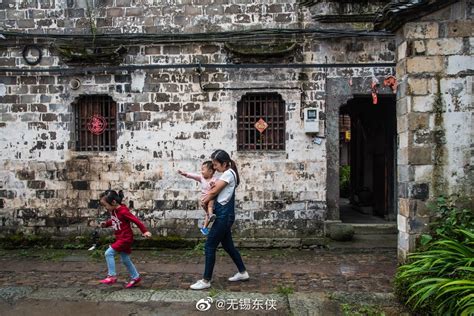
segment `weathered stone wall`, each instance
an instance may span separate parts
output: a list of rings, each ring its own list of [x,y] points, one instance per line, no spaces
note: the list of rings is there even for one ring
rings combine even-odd
[[[406,23],[397,33],[398,58],[397,75],[401,83],[397,103],[399,147],[398,158],[399,214],[398,218],[400,255],[405,256],[407,252],[414,249],[416,240],[420,233],[426,230],[431,214],[427,208],[427,201],[441,195],[458,194],[472,199],[474,182],[473,167],[473,102],[472,98],[474,69],[472,8],[468,9],[465,0],[429,16],[424,17],[423,21]]]
[[[371,77],[375,70],[359,68],[324,71],[320,69],[204,69],[202,76],[203,83],[222,88],[243,89],[205,92],[201,90],[196,69],[143,70],[135,72],[63,75],[55,73],[3,74],[0,78],[0,145],[1,150],[0,215],[4,229],[31,231],[43,230],[62,233],[81,232],[104,211],[98,208],[98,196],[105,188],[122,189],[138,214],[156,233],[166,235],[197,236],[196,222],[203,214],[198,205],[199,189],[197,184],[178,175],[177,169],[198,172],[202,161],[215,149],[221,148],[230,152],[239,165],[243,184],[237,189],[237,234],[241,237],[294,237],[321,236],[326,217],[326,156],[325,143],[318,145],[303,131],[302,108],[309,106],[325,111],[325,82],[327,74],[347,80],[351,77]],[[118,0],[97,2],[91,16],[97,21],[97,32],[131,33],[136,32],[157,33],[227,31],[247,28],[301,27],[308,10],[293,3],[277,3],[273,1],[193,1],[137,2]],[[241,152],[236,150],[236,103],[248,92],[275,92],[281,95],[286,105],[286,150],[271,152]],[[86,2],[58,1],[21,2],[4,1],[0,6],[0,16],[5,16],[0,25],[3,29],[42,33],[91,32]],[[75,152],[73,139],[74,127],[72,104],[79,95],[107,94],[116,101],[119,109],[117,151],[97,153]],[[299,39],[294,61],[299,63],[350,62],[381,62],[394,61],[393,44],[389,39],[308,39]],[[133,65],[208,63],[227,63],[228,55],[222,42],[154,44],[145,42],[129,44],[124,64]],[[25,40],[8,38],[0,49],[0,67],[29,67],[21,55]],[[31,68],[67,67],[60,58],[48,45],[55,39],[41,39],[44,57],[40,64]],[[83,84],[75,91],[68,85],[74,77]],[[375,69],[376,76],[391,71]]]

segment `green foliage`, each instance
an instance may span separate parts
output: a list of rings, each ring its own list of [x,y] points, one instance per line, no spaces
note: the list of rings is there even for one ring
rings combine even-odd
[[[350,304],[344,303],[346,304],[341,304],[342,309],[344,314],[344,316],[385,316],[385,313],[379,308],[377,306],[369,305]]]
[[[275,291],[276,293],[287,296],[287,295],[292,294],[294,293],[294,289],[290,286],[285,286],[280,284],[276,287]]]
[[[45,251],[41,252],[39,256],[41,260],[46,261],[61,261],[67,254],[66,252],[59,250],[48,250],[50,251]]]
[[[339,176],[340,174],[340,196],[343,197],[349,197],[350,192],[350,166],[348,165],[346,166],[341,166]]]
[[[184,255],[187,257],[201,256],[204,254],[205,248],[205,242],[203,241],[201,241],[194,246],[194,248],[186,252]]]
[[[462,206],[462,201],[453,197],[449,198],[441,196],[436,200],[436,204],[430,206],[436,218],[429,227],[431,231],[429,235],[423,235],[420,241],[421,241],[422,245],[428,243],[432,240],[437,240],[446,237],[459,240],[465,237],[457,232],[461,230],[474,232],[474,211]]]
[[[443,231],[457,238],[443,237],[429,243],[425,251],[411,254],[408,263],[398,268],[395,283],[397,293],[402,300],[406,300],[409,307],[418,312],[436,315],[470,315],[474,310],[474,230],[453,229]]]
[[[217,296],[223,291],[218,289],[212,288],[209,291],[209,296],[213,298],[217,297]]]

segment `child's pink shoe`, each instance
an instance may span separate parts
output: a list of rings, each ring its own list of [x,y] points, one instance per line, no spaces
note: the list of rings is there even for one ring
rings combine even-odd
[[[125,288],[130,288],[136,286],[141,280],[141,278],[139,277],[134,279],[133,279],[126,284]]]
[[[100,283],[110,285],[116,283],[117,279],[115,276],[107,276],[106,278],[99,281]]]

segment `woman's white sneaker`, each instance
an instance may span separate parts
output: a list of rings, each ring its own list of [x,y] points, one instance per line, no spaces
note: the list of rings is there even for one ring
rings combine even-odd
[[[247,271],[246,271],[242,273],[239,272],[237,273],[233,276],[228,279],[228,280],[232,282],[239,281],[244,281],[249,279],[249,275]]]
[[[211,283],[209,282],[207,282],[201,279],[202,280],[199,280],[195,283],[190,286],[191,289],[195,290],[199,290],[206,289],[211,287]]]

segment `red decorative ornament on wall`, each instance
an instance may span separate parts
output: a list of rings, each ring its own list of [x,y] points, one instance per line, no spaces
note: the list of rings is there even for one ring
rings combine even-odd
[[[105,130],[107,126],[107,122],[105,118],[99,114],[95,114],[89,118],[87,124],[88,130],[93,134],[98,135],[102,134]]]
[[[263,131],[265,131],[268,126],[268,125],[261,117],[255,124],[255,128],[261,133],[263,133]]]

